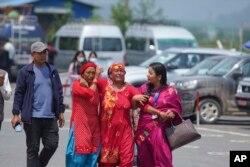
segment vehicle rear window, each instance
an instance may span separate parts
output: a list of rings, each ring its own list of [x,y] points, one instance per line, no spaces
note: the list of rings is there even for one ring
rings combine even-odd
[[[79,40],[79,38],[67,37],[60,37],[59,42],[59,49],[62,50],[78,50]]]
[[[207,74],[205,73],[221,61],[223,60],[222,58],[220,59],[206,59],[192,68],[190,70],[186,75],[202,75]]]
[[[92,51],[122,51],[122,43],[120,38],[85,38],[84,43],[83,49],[85,50]]]
[[[128,37],[130,38],[126,38],[126,49],[130,50],[139,51],[143,51],[145,50],[146,42],[146,38],[136,38]]]
[[[240,59],[235,59],[227,58],[229,59],[225,59],[219,63],[213,68],[209,71],[208,72],[209,75],[222,76],[229,72],[233,67],[239,60]]]

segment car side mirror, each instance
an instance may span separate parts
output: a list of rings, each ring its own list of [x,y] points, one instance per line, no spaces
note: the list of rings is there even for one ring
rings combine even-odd
[[[243,76],[243,73],[241,71],[237,70],[233,72],[232,75],[234,79],[237,79]]]
[[[168,63],[167,66],[166,66],[168,71],[171,70],[177,69],[178,67],[172,64]]]
[[[151,51],[155,51],[156,49],[154,45],[149,45],[149,50]]]

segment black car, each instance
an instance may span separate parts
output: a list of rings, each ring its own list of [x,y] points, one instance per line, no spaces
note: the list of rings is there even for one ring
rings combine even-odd
[[[200,119],[202,123],[212,123],[216,122],[221,115],[230,115],[237,112],[245,112],[240,109],[236,104],[234,98],[238,85],[239,81],[244,77],[250,77],[250,55],[243,55],[239,56],[230,56],[224,57],[222,61],[209,70],[203,75],[199,75],[183,76],[173,80],[173,84],[177,89],[182,99],[182,101],[184,116],[190,116],[195,114],[196,109],[200,109],[199,110]],[[250,115],[250,110],[245,113]]]

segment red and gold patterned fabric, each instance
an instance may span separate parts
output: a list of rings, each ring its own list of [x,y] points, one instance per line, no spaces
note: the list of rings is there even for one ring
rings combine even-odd
[[[131,101],[133,96],[139,93],[139,92],[136,88],[129,84],[125,85],[123,89],[118,91],[115,91],[112,86],[112,82],[108,82],[107,80],[98,80],[99,87],[100,89],[102,102],[101,111],[101,129],[102,147],[100,156],[100,160],[99,167],[106,166],[103,164],[110,164],[110,166],[114,166],[119,165],[119,167],[133,167],[134,149],[134,143],[131,126],[130,117]]]
[[[125,71],[125,66],[123,64],[119,63],[115,63],[111,65],[108,70],[108,76],[112,71],[117,70]]]

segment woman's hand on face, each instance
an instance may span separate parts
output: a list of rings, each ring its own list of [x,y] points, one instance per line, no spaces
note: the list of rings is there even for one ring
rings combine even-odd
[[[97,67],[96,70],[95,77],[98,78],[101,74],[103,72],[103,68],[99,67]]]
[[[133,98],[134,100],[138,102],[142,105],[144,105],[144,103],[148,100],[149,96],[148,95],[144,95],[138,94],[139,95],[135,95]]]
[[[83,87],[89,87],[88,83],[87,82],[84,78],[81,77],[80,80],[80,85]]]

